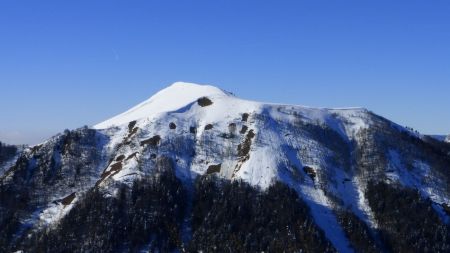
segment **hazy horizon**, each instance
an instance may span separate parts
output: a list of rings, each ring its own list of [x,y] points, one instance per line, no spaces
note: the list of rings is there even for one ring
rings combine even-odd
[[[193,4],[185,2],[137,2],[85,1],[70,2],[52,1],[5,1],[0,3],[0,31],[2,38],[0,45],[0,80],[2,91],[0,98],[1,117],[0,126],[0,141],[13,144],[36,144],[61,131],[101,122],[147,99],[155,93],[176,81],[182,81],[214,85],[234,93],[243,99],[318,107],[364,107],[403,126],[409,126],[422,133],[444,135],[450,133],[450,20],[450,1],[382,1],[372,2],[351,1],[339,2],[317,1],[291,1],[272,3],[256,1],[200,1]]]

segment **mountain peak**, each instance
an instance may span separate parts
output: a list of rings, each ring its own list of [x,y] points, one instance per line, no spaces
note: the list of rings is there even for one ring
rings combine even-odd
[[[176,82],[166,88],[161,90],[147,100],[141,103],[125,112],[105,121],[94,126],[97,129],[102,129],[114,126],[125,124],[131,121],[148,117],[161,113],[173,111],[177,110],[193,102],[202,97],[230,96],[230,93],[226,92],[221,89],[214,86],[183,82]]]
[[[199,94],[203,94],[201,96],[229,95],[229,93],[217,87],[211,85],[191,83],[189,82],[184,82],[178,81],[165,88],[158,92],[153,96],[150,99],[156,96],[173,96],[179,98],[185,98],[190,99],[195,96],[197,99]]]

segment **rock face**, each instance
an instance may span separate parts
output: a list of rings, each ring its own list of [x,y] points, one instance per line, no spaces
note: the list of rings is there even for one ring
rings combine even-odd
[[[184,83],[175,83],[139,105],[92,128],[83,128],[65,132],[40,145],[20,151],[0,176],[0,252],[23,250],[27,252],[126,252],[149,251],[212,252],[227,248],[234,252],[334,252],[378,252],[382,251],[437,252],[449,251],[450,157],[446,146],[410,131],[365,109],[359,108],[337,109],[317,109],[299,106],[267,104],[239,99],[215,87]]]

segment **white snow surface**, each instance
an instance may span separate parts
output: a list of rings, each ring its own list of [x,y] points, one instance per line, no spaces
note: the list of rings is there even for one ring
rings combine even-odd
[[[169,87],[160,91],[150,98],[127,111],[94,126],[97,129],[104,129],[112,126],[116,126],[128,123],[128,122],[139,119],[152,117],[162,113],[176,110],[181,108],[203,96],[231,96],[230,94],[216,87],[207,85],[199,85],[191,83],[180,82],[176,82]]]
[[[179,170],[183,177],[189,178],[193,176],[205,174],[209,164],[222,164],[221,175],[230,179],[235,179],[239,178],[253,185],[266,189],[278,178],[278,168],[284,166],[289,159],[283,160],[278,156],[272,154],[282,154],[287,141],[291,141],[296,148],[302,148],[297,144],[302,142],[305,138],[297,138],[293,139],[289,137],[298,121],[310,122],[312,124],[325,125],[336,131],[347,141],[351,140],[359,130],[369,127],[370,121],[367,116],[367,110],[360,108],[349,108],[337,109],[315,108],[300,106],[263,103],[240,99],[214,86],[177,82],[156,94],[146,101],[119,115],[94,126],[112,137],[109,145],[111,150],[128,135],[128,124],[132,121],[137,120],[138,134],[141,141],[150,138],[155,135],[159,135],[162,141],[179,138],[191,138],[190,127],[195,126],[197,130],[193,144],[217,143],[207,150],[201,149],[202,145],[196,145],[196,156],[192,159],[184,157],[173,157],[180,162],[183,168]],[[236,147],[243,142],[248,131],[252,131],[256,134],[249,152],[249,159],[240,162],[237,156]],[[126,170],[135,166],[130,164],[133,160],[124,162],[123,169],[113,177],[122,178],[128,175],[136,175],[136,171]],[[235,133],[240,139],[223,139],[217,136],[230,133],[230,124],[235,124]],[[204,107],[198,105],[197,100],[202,97],[208,97],[214,104]],[[121,153],[127,156],[138,150],[129,148]],[[273,121],[255,120],[256,116],[274,120]],[[249,129],[243,134],[238,133],[245,125]],[[245,123],[242,119],[242,114],[248,114],[249,118]],[[170,123],[174,123],[178,127],[173,130],[168,127]],[[213,129],[205,130],[206,125],[212,125]],[[322,154],[316,154],[318,160]],[[174,156],[169,151],[167,156]]]

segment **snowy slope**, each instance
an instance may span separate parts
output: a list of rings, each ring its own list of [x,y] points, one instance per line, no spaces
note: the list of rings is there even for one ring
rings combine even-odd
[[[246,134],[252,131],[259,146],[250,150],[250,157],[248,161],[241,162],[236,158],[237,154],[233,154],[229,157],[224,155],[226,147],[220,146],[210,154],[202,156],[202,149],[194,159],[185,170],[190,172],[186,176],[190,177],[192,173],[201,175],[205,173],[207,168],[198,162],[202,161],[208,163],[222,163],[221,174],[228,178],[241,178],[256,186],[266,188],[277,178],[278,168],[287,158],[270,156],[270,154],[283,154],[282,146],[291,141],[294,149],[298,149],[303,139],[298,139],[288,135],[292,129],[284,129],[280,132],[280,127],[289,127],[297,121],[301,120],[308,123],[326,125],[341,134],[342,138],[349,140],[361,129],[369,127],[371,121],[366,116],[367,110],[359,108],[341,109],[319,109],[300,106],[268,104],[244,100],[232,96],[215,87],[178,82],[159,92],[148,100],[120,115],[94,126],[98,130],[110,125],[117,128],[102,130],[107,133],[111,131],[111,147],[116,145],[129,134],[128,123],[136,120],[137,135],[142,136],[137,141],[141,141],[158,134],[163,141],[176,135],[190,138],[192,134],[188,132],[190,127],[196,127],[195,141],[217,140],[217,136],[224,135],[237,135],[241,140],[228,138],[219,139],[227,144],[236,146],[245,139]],[[206,97],[213,102],[210,106],[202,107],[195,101],[202,97]],[[123,155],[129,155],[137,150],[130,149]],[[260,120],[254,117],[267,117],[270,121]],[[238,134],[243,127],[248,129],[244,134]],[[177,129],[170,129],[169,124],[174,123]],[[116,177],[120,177],[125,173],[123,169]],[[212,129],[206,130],[207,125],[212,125]],[[248,115],[248,119],[243,120],[243,115]],[[233,123],[235,130],[229,130]]]
[[[131,121],[144,118],[148,118],[166,112],[177,110],[190,103],[203,96],[230,96],[227,92],[215,87],[205,85],[203,86],[190,83],[176,82],[169,87],[155,94],[154,96],[123,113],[105,121],[94,126],[97,129],[103,129],[108,127],[126,124]]]

